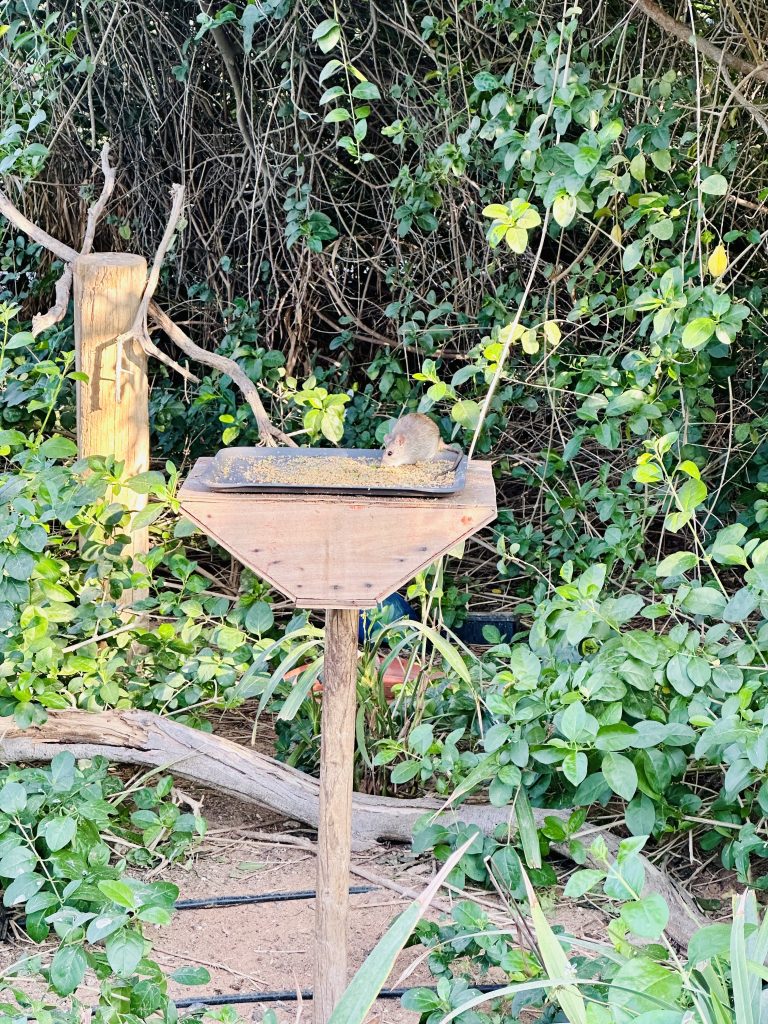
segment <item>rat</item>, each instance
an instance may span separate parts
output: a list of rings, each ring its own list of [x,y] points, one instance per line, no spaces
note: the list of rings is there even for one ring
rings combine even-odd
[[[442,440],[437,424],[425,415],[417,413],[409,413],[397,420],[391,431],[385,437],[382,458],[382,466],[394,468],[432,460],[442,452],[448,450],[461,453],[461,449],[456,445],[448,445]]]

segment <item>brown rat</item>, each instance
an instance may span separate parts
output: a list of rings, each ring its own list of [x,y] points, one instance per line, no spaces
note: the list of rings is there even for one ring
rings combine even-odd
[[[408,413],[397,421],[391,431],[384,439],[384,449],[382,455],[382,466],[394,468],[432,460],[444,450],[461,451],[458,446],[448,445],[442,440],[437,424],[425,415],[417,413]]]

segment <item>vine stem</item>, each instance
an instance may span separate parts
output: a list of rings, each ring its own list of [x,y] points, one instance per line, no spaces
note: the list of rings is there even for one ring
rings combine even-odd
[[[550,213],[547,208],[542,228],[538,248],[527,278],[523,294],[512,322],[509,326],[508,337],[503,346],[494,375],[483,402],[468,454],[468,459],[472,459],[481,431],[492,401],[500,381],[502,372],[512,346],[514,335],[532,288],[534,280],[540,264],[544,244],[546,239]]]

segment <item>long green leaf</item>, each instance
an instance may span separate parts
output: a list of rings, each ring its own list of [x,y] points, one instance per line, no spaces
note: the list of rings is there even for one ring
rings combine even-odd
[[[438,1024],[448,1024],[458,1016],[463,1014],[488,1001],[511,996],[516,996],[523,993],[550,988],[556,989],[560,986],[593,985],[596,979],[550,978],[546,978],[528,982],[521,982],[503,986],[463,1002],[456,1008],[440,1020]]]
[[[449,874],[475,840],[475,834],[449,857],[444,866],[416,900],[399,916],[379,941],[355,975],[329,1018],[329,1024],[362,1024],[391,971],[398,956],[418,922],[427,911],[430,903]]]
[[[291,692],[285,702],[277,717],[278,720],[285,721],[292,720],[298,712],[303,702],[309,694],[319,676],[323,666],[323,657],[321,656],[311,663],[296,681]]]
[[[276,668],[265,685],[259,704],[258,713],[261,714],[279,684],[284,678],[288,671],[296,665],[307,652],[318,645],[318,640],[309,640],[297,646]]]
[[[400,620],[383,627],[381,633],[395,629],[409,629],[421,634],[425,637],[440,654],[461,680],[471,687],[472,683],[470,675],[466,665],[454,647],[443,637],[437,631],[423,623],[410,620]]]
[[[514,807],[519,836],[526,862],[529,868],[539,869],[542,865],[541,854],[538,833],[532,808],[526,793],[523,788],[519,786],[515,799]]]
[[[758,1024],[754,1016],[750,980],[750,974],[747,964],[745,929],[747,905],[745,893],[733,899],[733,917],[730,950],[730,960],[735,1017],[738,1024]]]
[[[573,970],[559,940],[548,923],[525,871],[521,868],[529,905],[531,921],[546,972],[550,980],[555,979],[573,979]],[[564,984],[558,981],[553,994],[570,1024],[586,1024],[587,1018],[585,1002],[577,987],[570,980]]]

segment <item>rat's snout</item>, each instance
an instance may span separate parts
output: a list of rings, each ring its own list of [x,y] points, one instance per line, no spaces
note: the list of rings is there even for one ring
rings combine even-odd
[[[396,453],[393,449],[389,448],[390,449],[384,449],[382,453],[381,462],[382,466],[394,468],[401,464]]]

